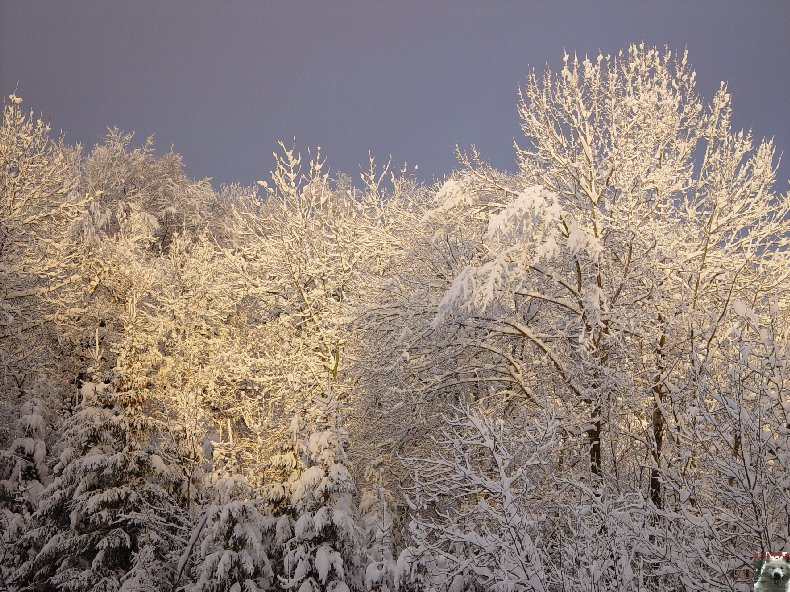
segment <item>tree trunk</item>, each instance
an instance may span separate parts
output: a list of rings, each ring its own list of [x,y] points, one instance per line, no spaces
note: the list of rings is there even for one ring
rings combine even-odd
[[[662,409],[665,401],[665,390],[663,385],[664,359],[664,349],[666,341],[666,333],[662,332],[656,352],[657,360],[657,371],[653,379],[652,391],[654,396],[652,411],[652,427],[653,445],[651,453],[653,460],[653,466],[650,472],[649,492],[651,501],[657,510],[662,510],[664,506],[661,478],[661,462],[665,421]],[[664,319],[660,314],[658,320],[663,325]]]

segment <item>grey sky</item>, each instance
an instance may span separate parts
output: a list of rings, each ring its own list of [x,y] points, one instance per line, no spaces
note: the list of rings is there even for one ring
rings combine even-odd
[[[444,175],[454,166],[453,147],[475,143],[495,166],[514,168],[513,139],[520,137],[516,112],[516,88],[531,67],[558,66],[564,49],[581,54],[616,51],[635,41],[687,50],[698,75],[698,90],[708,99],[721,80],[728,80],[733,97],[735,126],[753,129],[757,137],[772,136],[787,155],[780,169],[778,188],[785,190],[790,172],[790,119],[787,108],[790,91],[790,1],[704,1],[516,2],[412,1],[372,2],[368,0],[269,2],[161,1],[0,1],[0,93],[7,96],[17,87],[27,106],[41,112],[73,142],[98,143],[108,125],[136,131],[141,138],[154,132],[161,151],[174,144],[192,177],[212,176],[216,184],[236,180],[246,184],[267,176],[277,139],[296,139],[298,148],[321,145],[332,169],[356,173],[369,153],[419,165],[418,177],[427,180]]]

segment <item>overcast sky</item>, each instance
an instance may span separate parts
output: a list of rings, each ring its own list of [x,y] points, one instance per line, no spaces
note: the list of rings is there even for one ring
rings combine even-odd
[[[491,163],[502,168],[514,168],[513,140],[519,138],[515,91],[531,67],[560,66],[563,49],[582,55],[616,51],[634,41],[689,50],[690,61],[698,72],[698,90],[709,99],[721,80],[730,81],[736,127],[752,128],[757,137],[772,136],[787,156],[780,170],[779,188],[785,191],[790,173],[790,34],[790,0],[628,1],[396,1],[344,0],[319,2],[156,0],[30,1],[0,0],[0,91],[4,97],[17,89],[28,107],[41,112],[73,142],[94,145],[110,125],[145,136],[154,134],[161,151],[173,145],[193,177],[211,176],[216,184],[235,180],[247,184],[268,176],[277,139],[296,139],[298,148],[321,145],[333,170],[357,173],[368,153],[419,166],[418,177],[429,182],[454,168],[453,146],[476,144]]]

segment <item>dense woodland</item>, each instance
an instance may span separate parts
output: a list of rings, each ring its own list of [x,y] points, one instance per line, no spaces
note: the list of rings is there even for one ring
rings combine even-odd
[[[495,171],[475,149],[458,149],[458,168],[432,187],[419,183],[400,167],[371,160],[359,178],[331,173],[320,149],[303,152],[281,143],[270,174],[253,187],[212,185],[186,177],[180,157],[114,129],[92,150],[66,144],[14,94],[4,101],[0,152],[0,590],[19,591],[541,591],[749,590],[753,553],[790,549],[790,201],[774,187],[777,158],[773,145],[731,128],[730,97],[724,84],[709,102],[698,95],[686,55],[635,45],[616,56],[564,57],[558,69],[534,73],[520,86],[518,112],[524,136],[515,147],[517,172]]]

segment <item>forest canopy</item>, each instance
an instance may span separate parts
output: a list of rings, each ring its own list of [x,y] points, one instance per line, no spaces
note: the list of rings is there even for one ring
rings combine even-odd
[[[132,134],[113,129],[91,150],[65,143],[13,93],[3,103],[0,160],[0,591],[403,591],[750,590],[754,554],[790,549],[790,201],[775,189],[776,148],[731,127],[731,98],[724,84],[709,101],[700,96],[686,55],[635,44],[617,55],[563,56],[557,70],[533,71],[519,88],[517,111],[523,133],[515,148],[516,171],[496,170],[475,148],[458,148],[458,168],[429,186],[395,166],[372,159],[358,179],[330,173],[323,152],[279,144],[271,173],[252,187],[188,179],[178,153],[157,154],[151,139],[136,145]]]

